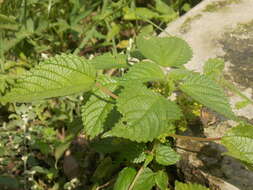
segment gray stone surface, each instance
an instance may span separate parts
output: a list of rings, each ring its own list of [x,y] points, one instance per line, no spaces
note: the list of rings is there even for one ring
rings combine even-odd
[[[186,14],[168,25],[166,32],[162,33],[161,36],[173,35],[178,36],[186,40],[193,49],[194,55],[192,59],[186,66],[187,68],[201,72],[204,62],[210,58],[214,58],[218,57],[222,58],[226,61],[225,70],[225,76],[231,82],[244,94],[251,99],[253,98],[253,0],[205,0]],[[211,189],[230,190],[253,190],[253,173],[247,170],[237,161],[221,154],[226,150],[222,146],[216,143],[207,143],[178,141],[177,146],[182,148],[178,149],[184,158],[179,164],[182,174],[188,180],[202,183],[210,186]],[[239,116],[246,117],[251,123],[253,120],[253,105],[249,105],[241,109],[235,109],[235,103],[242,100],[238,95],[231,93],[227,93],[230,97],[230,101],[235,113]],[[214,126],[206,127],[202,135],[209,137],[213,137],[222,136],[231,126],[231,122],[227,121]],[[192,153],[184,149],[195,149]]]
[[[253,92],[253,31],[253,0],[205,0],[185,15],[169,25],[168,26],[165,33],[162,33],[161,36],[165,36],[169,34],[179,36],[186,40],[191,46],[193,48],[194,54],[193,58],[186,66],[190,69],[198,71],[202,71],[202,67],[205,61],[211,58],[220,57],[225,59],[226,63],[226,73],[230,80],[234,82],[242,92],[250,98],[252,98]],[[242,110],[234,110],[238,115],[246,117],[253,120],[253,105],[249,105]],[[236,102],[240,101],[240,98],[236,96],[231,96],[231,104],[234,106]]]

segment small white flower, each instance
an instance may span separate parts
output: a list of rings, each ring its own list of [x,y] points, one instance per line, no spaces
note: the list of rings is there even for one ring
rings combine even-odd
[[[49,56],[47,55],[49,54],[41,53],[41,57],[44,59],[48,59]]]
[[[22,156],[21,159],[22,160],[25,162],[27,161],[28,157],[29,156]]]
[[[91,60],[95,57],[93,56],[95,55],[91,54],[88,59]]]

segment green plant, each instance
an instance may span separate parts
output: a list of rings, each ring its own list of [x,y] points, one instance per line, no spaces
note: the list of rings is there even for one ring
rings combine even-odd
[[[99,190],[102,179],[106,179],[107,175],[111,176],[116,171],[120,169],[119,163],[124,163],[125,168],[121,170],[114,184],[114,190],[135,190],[150,189],[155,185],[161,189],[167,189],[168,177],[163,167],[174,164],[181,158],[173,149],[171,137],[207,141],[220,140],[229,150],[228,154],[242,161],[247,167],[252,168],[252,153],[253,135],[252,126],[243,123],[229,132],[223,137],[211,138],[186,137],[175,134],[178,127],[178,120],[184,117],[182,109],[171,96],[182,93],[205,106],[229,119],[239,121],[232,111],[228,100],[216,79],[221,75],[222,68],[217,61],[208,61],[205,66],[205,72],[202,74],[187,70],[183,66],[192,58],[192,51],[188,44],[182,39],[175,37],[160,38],[151,36],[141,35],[137,37],[135,53],[140,58],[139,62],[132,65],[124,59],[124,64],[118,60],[121,55],[114,56],[106,54],[91,60],[71,54],[63,54],[47,59],[26,72],[12,84],[10,91],[0,98],[1,103],[14,102],[31,102],[61,96],[68,96],[74,94],[86,92],[87,101],[82,103],[81,113],[84,134],[90,139],[91,145],[96,151],[105,153],[117,153],[116,160],[118,164],[113,163],[110,157],[104,158],[94,173],[92,180]],[[57,167],[57,162],[69,147],[71,142],[81,130],[75,128],[68,131],[68,135],[62,142],[57,142],[51,139],[51,143],[55,143],[57,147],[54,153]],[[100,72],[109,69],[122,68],[127,68],[126,72],[118,72],[116,76],[111,76]],[[137,172],[133,165],[143,163]],[[185,189],[178,182],[176,189]],[[115,179],[111,178],[107,185],[111,185]],[[188,190],[198,188],[188,185]],[[170,67],[169,71],[165,71],[164,67]],[[154,87],[159,84],[159,89]],[[199,186],[198,189],[206,189]]]

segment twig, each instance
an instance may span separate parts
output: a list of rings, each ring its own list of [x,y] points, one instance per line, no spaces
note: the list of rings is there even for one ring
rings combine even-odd
[[[111,180],[100,186],[96,187],[96,189],[94,190],[99,190],[104,188],[110,185],[114,180],[115,179]]]
[[[113,94],[113,92],[112,92],[108,89],[100,84],[101,83],[96,82],[96,84],[95,85],[102,91],[106,94],[110,96],[115,99],[119,98],[118,97],[117,95]]]
[[[131,184],[129,188],[128,189],[128,190],[132,190],[137,180],[143,171],[144,169],[144,164],[138,171],[134,178],[134,179]]]
[[[203,141],[220,141],[221,139],[221,137],[211,138],[206,138],[196,137],[184,136],[173,134],[169,134],[170,137],[174,137],[175,138],[188,140]]]

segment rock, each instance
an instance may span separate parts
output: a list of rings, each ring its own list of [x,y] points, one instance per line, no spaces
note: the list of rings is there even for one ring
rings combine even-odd
[[[80,172],[80,167],[77,160],[76,160],[74,156],[72,156],[70,151],[68,150],[67,150],[64,156],[63,165],[64,174],[70,179],[72,179],[76,177],[78,177],[78,176]]]
[[[186,14],[175,21],[169,24],[165,31],[160,36],[174,35],[183,38],[189,43],[193,50],[194,54],[192,60],[185,66],[189,69],[201,72],[204,62],[211,58],[219,57],[225,59],[225,73],[226,79],[232,83],[245,95],[249,98],[253,99],[253,5],[253,1],[249,0],[204,0]],[[253,172],[246,170],[244,166],[238,161],[222,154],[226,149],[218,143],[206,143],[178,140],[176,145],[183,158],[178,165],[182,175],[186,180],[200,183],[206,185],[215,190],[253,190]],[[189,130],[187,135],[214,137],[222,136],[234,124],[228,121],[222,121],[216,126],[205,127],[203,134],[193,134]],[[229,94],[231,104],[235,113],[253,123],[253,105],[248,105],[240,110],[235,108],[236,103],[243,100],[237,94],[229,92]]]

